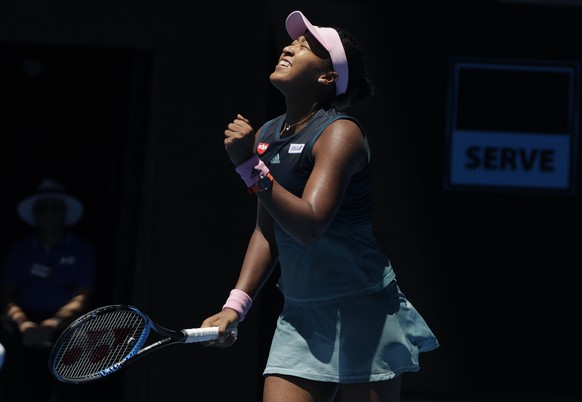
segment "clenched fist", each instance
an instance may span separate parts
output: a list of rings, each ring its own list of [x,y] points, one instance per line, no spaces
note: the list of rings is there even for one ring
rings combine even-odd
[[[232,163],[237,166],[248,160],[252,156],[254,152],[255,132],[248,119],[237,113],[237,117],[232,122],[228,124],[227,128],[224,132],[225,138],[224,142],[227,153]]]

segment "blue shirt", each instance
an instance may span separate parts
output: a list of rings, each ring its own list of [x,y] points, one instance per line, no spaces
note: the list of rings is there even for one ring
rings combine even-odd
[[[54,313],[71,299],[78,288],[91,288],[95,285],[96,265],[94,248],[89,242],[71,233],[67,233],[63,242],[50,250],[41,245],[36,235],[29,236],[14,245],[6,257],[2,274],[2,282],[16,287],[16,302],[26,311],[30,311],[42,313]]]

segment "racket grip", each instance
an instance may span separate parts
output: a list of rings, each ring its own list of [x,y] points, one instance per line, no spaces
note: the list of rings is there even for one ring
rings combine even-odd
[[[219,327],[205,327],[203,328],[198,328],[184,329],[183,331],[186,336],[184,343],[188,343],[201,342],[205,341],[214,340],[218,338],[219,331]]]

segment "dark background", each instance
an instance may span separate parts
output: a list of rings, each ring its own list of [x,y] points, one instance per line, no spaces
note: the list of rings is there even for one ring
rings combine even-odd
[[[366,127],[373,148],[375,224],[379,241],[391,258],[403,290],[433,328],[442,347],[421,357],[422,371],[404,376],[403,399],[506,400],[537,397],[547,400],[574,400],[580,396],[576,364],[579,360],[577,326],[580,231],[579,170],[575,165],[570,194],[473,188],[457,191],[445,190],[448,66],[451,57],[477,57],[582,62],[581,36],[582,8],[579,2],[507,1],[307,1],[213,2],[203,5],[185,1],[108,0],[97,2],[27,0],[0,4],[0,176],[2,180],[0,248],[2,252],[29,230],[16,216],[16,204],[47,176],[58,180],[83,200],[87,212],[75,230],[97,244],[99,281],[95,304],[134,303],[162,325],[178,328],[198,326],[204,317],[219,310],[235,282],[254,220],[255,203],[226,157],[222,143],[224,127],[240,112],[256,126],[283,111],[282,98],[267,80],[287,39],[283,21],[290,11],[301,9],[314,24],[343,26],[359,37],[366,51],[378,95],[353,111]],[[90,399],[126,402],[178,398],[249,402],[261,400],[261,372],[281,299],[271,280],[240,327],[238,344],[223,351],[191,345],[175,346],[149,356],[108,379],[82,386]],[[575,157],[579,154],[578,142],[573,143]],[[579,103],[573,120],[578,122]]]

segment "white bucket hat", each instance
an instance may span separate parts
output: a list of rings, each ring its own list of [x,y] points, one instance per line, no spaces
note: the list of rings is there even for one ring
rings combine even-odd
[[[65,225],[68,227],[77,223],[82,216],[84,211],[83,205],[79,199],[67,193],[61,184],[51,179],[44,179],[37,188],[34,194],[24,199],[18,204],[17,209],[19,216],[27,223],[32,226],[37,226],[34,210],[35,203],[40,200],[49,198],[54,199],[62,199],[66,205],[66,210]]]

